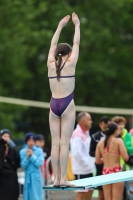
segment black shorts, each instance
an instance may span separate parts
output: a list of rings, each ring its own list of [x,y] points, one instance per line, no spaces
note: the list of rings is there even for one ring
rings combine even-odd
[[[93,173],[88,173],[90,174],[81,174],[75,175],[75,180],[82,179],[86,178],[93,177]]]

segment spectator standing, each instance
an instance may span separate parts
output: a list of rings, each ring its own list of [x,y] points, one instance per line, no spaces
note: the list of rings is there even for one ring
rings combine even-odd
[[[128,155],[133,155],[133,138],[131,134],[129,133],[128,132],[125,128],[126,123],[126,119],[124,117],[120,116],[116,116],[112,118],[112,121],[116,123],[117,123],[118,127],[118,131],[120,135],[123,140],[123,141],[128,153]],[[125,185],[129,200],[133,200],[133,181],[129,181],[125,182]],[[121,165],[124,171],[127,170],[133,170],[133,166],[129,165],[126,163],[125,162],[121,156],[120,162],[121,160]],[[125,194],[124,195],[125,197]]]
[[[42,180],[42,176],[40,168],[43,164],[44,161],[43,152],[41,148],[36,146],[35,143],[36,138],[34,134],[32,133],[27,133],[25,137],[25,143],[27,144],[25,148],[20,151],[21,165],[25,172],[25,176],[24,191],[23,193],[24,197],[23,199],[26,200],[43,200],[43,192],[42,188],[43,184]]]
[[[49,170],[50,177],[48,177],[47,170],[47,160],[50,156],[50,152],[45,146],[45,137],[41,134],[37,134],[36,137],[36,145],[42,148],[44,156],[44,171],[43,169],[44,173],[45,184],[47,184],[47,179],[50,178],[50,180],[53,172],[52,167],[52,163],[50,162],[48,167],[49,167],[48,171]]]
[[[47,160],[50,156],[50,152],[45,146],[45,137],[41,134],[37,134],[36,137],[36,145],[40,147],[41,148],[42,148],[44,156],[44,163],[42,167],[41,165],[41,171],[43,175],[44,183],[44,185],[48,185],[50,181],[51,183],[52,181],[52,173],[53,173],[52,169],[52,165],[51,161],[50,161],[48,166],[47,165]],[[46,191],[44,191],[46,199],[48,196],[48,192]],[[47,170],[47,166],[48,168]]]
[[[0,145],[0,200],[18,200],[19,193],[19,189],[17,173],[17,169],[19,168],[20,164],[20,159],[19,154],[14,148],[10,147],[7,141],[5,140],[4,135],[1,134]]]
[[[16,145],[11,139],[11,131],[8,129],[3,129],[0,131],[0,135],[4,135],[3,136],[8,143],[10,147],[16,147]]]
[[[96,147],[99,141],[105,139],[105,134],[108,123],[112,120],[107,116],[103,116],[100,120],[99,125],[100,129],[101,130],[97,132],[92,135],[90,147],[90,156],[95,157],[95,155]],[[103,164],[96,164],[96,176],[102,175]],[[99,193],[98,194],[98,200],[104,200],[103,190],[102,186],[99,186],[95,189],[98,189]]]
[[[102,172],[103,176],[105,174],[119,173],[118,172],[122,171],[122,169],[120,165],[120,154],[126,162],[127,161],[129,160],[129,155],[128,157],[127,151],[124,144],[122,139],[120,138],[116,138],[118,134],[118,127],[116,123],[112,122],[110,122],[107,127],[106,134],[106,138],[98,143],[96,150],[96,163],[99,164],[103,163],[104,165]],[[124,183],[122,182],[118,183],[108,184],[103,186],[104,192],[104,196],[106,200],[121,200],[124,187]]]
[[[36,145],[42,148],[43,150],[45,160],[47,160],[50,155],[50,151],[45,147],[45,137],[41,134],[37,134],[36,137]]]
[[[76,179],[81,179],[91,177],[93,176],[94,168],[94,159],[89,155],[90,143],[91,137],[90,139],[89,131],[92,125],[92,121],[91,116],[89,113],[85,112],[82,112],[78,114],[77,118],[77,122],[78,124],[76,128],[73,133],[72,137],[70,141],[71,152],[72,160],[72,168],[73,174],[74,174]],[[86,191],[81,191],[77,193],[76,198],[76,200],[90,200],[93,192],[93,190],[84,190]]]

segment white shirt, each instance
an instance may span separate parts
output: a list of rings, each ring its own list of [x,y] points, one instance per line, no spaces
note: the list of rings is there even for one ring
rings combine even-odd
[[[95,166],[95,159],[89,155],[90,145],[91,138],[89,134],[89,131],[85,131],[85,133],[78,124],[77,126],[73,133],[72,137],[70,141],[70,145],[72,158],[72,170],[75,175],[82,174],[86,174],[93,173]]]

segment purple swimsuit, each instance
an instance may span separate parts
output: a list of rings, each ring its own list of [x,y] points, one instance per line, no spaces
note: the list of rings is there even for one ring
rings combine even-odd
[[[51,109],[54,114],[60,117],[61,117],[62,114],[70,103],[71,101],[74,97],[74,92],[71,93],[71,94],[66,97],[62,98],[56,99],[52,97],[51,96],[50,107]],[[75,77],[75,75],[71,75],[73,76],[61,76],[58,78],[68,78]],[[49,77],[49,79],[57,78],[57,76],[53,76],[55,77]],[[65,62],[60,69],[60,71],[62,70],[65,64]]]
[[[71,101],[74,97],[74,92],[71,93],[71,94],[66,97],[58,99],[56,99],[52,97],[51,96],[50,107],[51,109],[54,114],[60,117],[67,107]]]

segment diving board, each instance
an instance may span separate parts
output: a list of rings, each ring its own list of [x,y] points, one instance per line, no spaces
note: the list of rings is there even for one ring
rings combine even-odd
[[[133,170],[129,170],[131,171],[126,171],[120,172],[104,175],[98,176],[82,179],[71,181],[70,182],[70,183],[76,185],[72,187],[54,187],[51,185],[43,187],[44,190],[79,190],[90,189],[94,188],[98,186],[110,184],[115,183],[128,181],[132,181],[133,179]]]
[[[85,190],[86,189],[85,186],[71,186],[73,187],[65,186],[53,187],[53,185],[47,185],[49,186],[44,186],[43,189],[46,190]]]

